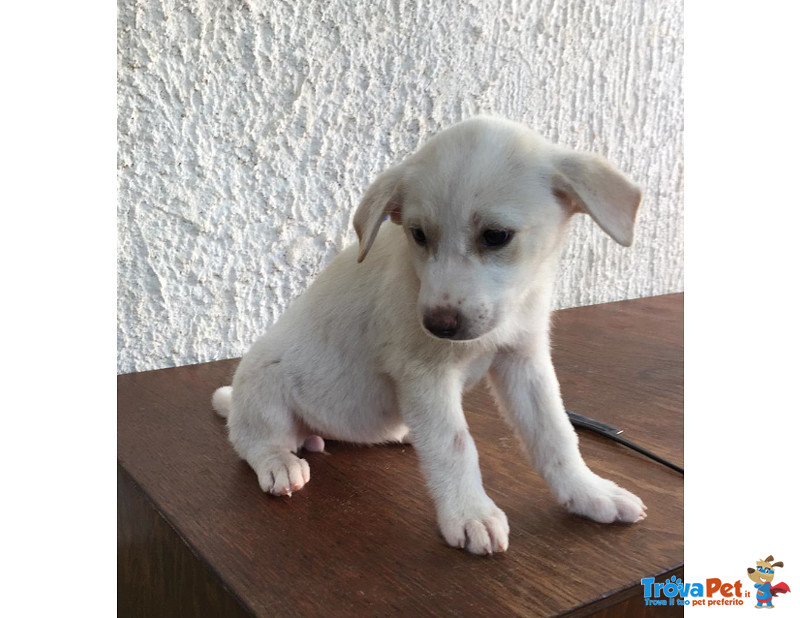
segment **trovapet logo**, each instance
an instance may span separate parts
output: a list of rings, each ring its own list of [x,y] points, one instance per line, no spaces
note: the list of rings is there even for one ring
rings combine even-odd
[[[719,578],[709,578],[703,583],[685,583],[674,576],[663,583],[657,583],[654,578],[645,578],[640,581],[644,589],[645,604],[649,606],[686,605],[744,605],[743,597],[751,596],[749,591],[742,592],[742,582],[724,583]]]
[[[756,599],[756,608],[773,608],[772,600],[775,595],[791,592],[789,586],[784,582],[773,584],[775,569],[783,567],[783,562],[773,562],[773,556],[769,555],[765,560],[755,560],[756,567],[747,568],[748,578],[755,583],[755,595],[739,580],[732,582],[724,582],[718,578],[709,578],[702,582],[685,582],[674,576],[662,583],[656,582],[654,577],[641,579],[646,606],[685,606],[744,605],[746,599]]]

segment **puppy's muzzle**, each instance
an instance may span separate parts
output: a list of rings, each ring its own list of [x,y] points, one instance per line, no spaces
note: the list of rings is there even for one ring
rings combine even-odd
[[[456,309],[447,307],[437,307],[427,312],[426,312],[423,318],[423,325],[430,333],[440,338],[451,339],[456,337],[463,323],[463,319],[460,313]]]

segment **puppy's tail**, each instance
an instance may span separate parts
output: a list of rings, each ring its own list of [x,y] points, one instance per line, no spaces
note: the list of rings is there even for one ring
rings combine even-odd
[[[232,398],[232,386],[225,386],[217,389],[212,396],[212,406],[218,415],[223,418],[227,418],[231,410]]]

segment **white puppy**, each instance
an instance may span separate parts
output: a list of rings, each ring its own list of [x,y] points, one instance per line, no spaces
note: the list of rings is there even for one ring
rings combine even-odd
[[[646,515],[640,498],[591,472],[579,453],[577,437],[565,413],[550,355],[549,318],[554,278],[569,219],[574,213],[588,213],[617,243],[630,246],[641,191],[603,158],[557,147],[520,124],[480,116],[442,131],[406,160],[381,174],[367,191],[353,218],[359,244],[344,250],[243,358],[229,387],[219,388],[212,399],[215,410],[228,418],[230,439],[238,453],[253,467],[263,491],[288,496],[310,480],[308,463],[295,454],[299,449],[322,450],[324,438],[367,444],[411,440],[435,505],[440,530],[447,543],[481,555],[507,550],[509,529],[506,516],[484,492],[476,449],[462,411],[462,394],[486,374],[500,406],[520,438],[534,466],[567,510],[601,522],[636,522]]]

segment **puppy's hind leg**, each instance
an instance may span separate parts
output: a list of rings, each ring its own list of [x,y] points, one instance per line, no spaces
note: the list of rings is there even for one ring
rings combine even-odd
[[[249,375],[246,371],[234,378],[231,407],[228,417],[229,438],[238,454],[248,462],[257,475],[261,490],[276,496],[289,495],[302,488],[310,479],[310,470],[307,462],[294,454],[302,440],[299,433],[298,423],[286,400],[279,364],[275,363],[258,375]]]

